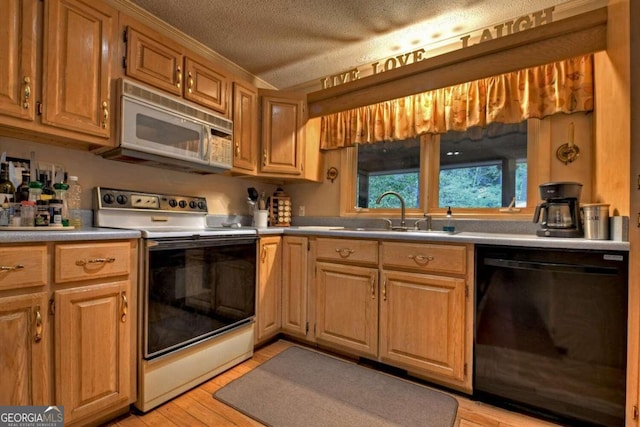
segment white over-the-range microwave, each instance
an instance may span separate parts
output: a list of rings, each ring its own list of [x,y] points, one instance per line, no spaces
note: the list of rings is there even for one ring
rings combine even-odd
[[[224,172],[232,167],[233,145],[233,122],[203,108],[198,107],[181,99],[125,79],[118,79],[119,117],[117,147],[100,153],[104,158],[145,165],[203,174]]]

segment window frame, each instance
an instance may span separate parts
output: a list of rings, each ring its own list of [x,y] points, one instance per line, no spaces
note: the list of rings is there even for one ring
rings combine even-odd
[[[551,127],[549,119],[527,119],[527,207],[521,208],[517,211],[505,212],[503,208],[456,208],[454,214],[459,217],[491,219],[512,219],[516,220],[531,219],[539,199],[539,183],[550,181],[551,171]],[[420,186],[422,193],[418,208],[406,208],[406,218],[420,218],[427,214],[437,217],[442,217],[446,215],[446,208],[438,207],[439,169],[440,154],[439,135],[426,134],[420,137],[421,149],[422,154],[420,164]],[[355,208],[357,177],[357,146],[341,149],[341,169],[347,172],[341,181],[340,196],[340,217],[383,218],[400,215],[400,208]]]

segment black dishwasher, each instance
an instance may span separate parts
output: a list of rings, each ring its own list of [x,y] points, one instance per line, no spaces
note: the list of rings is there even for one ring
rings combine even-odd
[[[476,277],[473,386],[475,399],[551,420],[559,424],[624,426],[626,373],[628,293],[628,253],[619,251],[577,250],[478,245],[476,249]]]

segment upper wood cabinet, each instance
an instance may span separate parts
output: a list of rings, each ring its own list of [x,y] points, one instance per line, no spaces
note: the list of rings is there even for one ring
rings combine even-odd
[[[0,6],[3,12],[0,17],[0,42],[3,46],[0,55],[0,132],[5,135],[44,141],[71,141],[87,145],[111,145],[112,128],[114,123],[110,93],[118,15],[115,9],[100,1],[78,0],[53,0],[42,2],[31,0],[0,0]],[[42,53],[36,48],[42,38]]]
[[[110,122],[111,106],[109,93],[111,74],[111,59],[113,54],[114,38],[117,31],[117,11],[101,2],[76,0],[45,1],[45,15],[43,83],[43,123],[61,128],[104,137],[110,137]]]
[[[257,90],[253,85],[242,82],[234,82],[233,87],[233,137],[234,145],[233,168],[234,172],[251,175],[255,175],[257,171],[258,141],[259,141],[258,130],[258,95]]]
[[[306,119],[306,98],[304,94],[269,90],[260,90],[261,106],[261,157],[259,171],[262,176],[299,176],[303,174],[304,168],[304,126]]]
[[[3,11],[0,15],[0,40],[0,85],[0,114],[27,120],[34,120],[35,114],[35,97],[37,85],[36,70],[36,20],[37,12],[35,0],[1,0],[0,7]]]
[[[225,116],[229,115],[229,82],[227,76],[213,64],[199,57],[174,41],[124,16],[123,21],[126,27],[125,39],[126,45],[126,54],[125,69],[126,75],[211,109]]]

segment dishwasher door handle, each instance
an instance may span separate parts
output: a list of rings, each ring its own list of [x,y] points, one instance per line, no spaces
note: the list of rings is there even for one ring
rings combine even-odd
[[[484,265],[517,269],[543,271],[587,274],[614,275],[618,274],[618,269],[614,267],[597,266],[589,265],[570,264],[554,263],[538,261],[526,261],[506,259],[496,258],[484,258]]]

